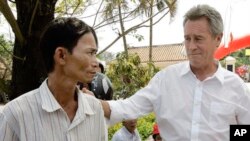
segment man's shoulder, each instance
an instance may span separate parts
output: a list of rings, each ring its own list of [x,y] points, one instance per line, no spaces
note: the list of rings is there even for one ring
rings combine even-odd
[[[35,89],[20,96],[12,100],[5,104],[2,110],[2,112],[7,118],[23,116],[23,115],[27,115],[28,111],[29,113],[31,108],[32,107],[36,105],[37,107],[37,101],[39,101],[40,100],[36,98],[36,94],[38,93],[38,89]]]
[[[184,67],[186,67],[190,64],[189,63],[188,61],[183,61],[181,62],[180,62],[166,66],[163,70],[176,69],[180,69]]]
[[[168,66],[159,71],[159,74],[169,74],[169,72],[172,76],[174,74],[178,75],[181,73],[179,72],[186,71],[187,71],[189,62],[185,61],[184,61],[182,62],[181,62],[174,64]]]
[[[83,102],[83,104],[85,104],[89,105],[92,109],[92,110],[96,111],[102,109],[102,106],[100,100],[98,99],[94,96],[88,94],[80,93],[82,94],[81,99],[82,97],[81,102]]]
[[[118,141],[116,140],[123,141],[121,140],[125,137],[123,137],[123,133],[122,128],[118,130],[114,133],[114,134],[112,138],[112,141]]]
[[[225,79],[229,79],[234,81],[241,82],[242,79],[239,77],[239,75],[234,72],[228,70],[222,67],[219,69],[221,69],[220,74],[223,75],[223,76]]]

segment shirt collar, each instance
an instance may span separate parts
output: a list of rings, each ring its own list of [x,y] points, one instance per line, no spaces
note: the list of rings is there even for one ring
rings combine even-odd
[[[39,89],[41,96],[41,101],[42,107],[45,111],[49,112],[53,112],[61,108],[61,107],[49,89],[47,84],[47,80],[48,79],[44,80],[42,84],[39,88]]]
[[[42,107],[45,111],[49,112],[53,112],[59,109],[62,109],[61,105],[59,104],[49,89],[47,83],[47,79],[46,79],[39,88],[39,89],[41,96],[41,101]],[[79,114],[84,113],[88,115],[92,115],[95,114],[95,113],[90,106],[90,105],[87,99],[85,94],[83,94],[77,87],[78,103],[78,108],[77,112],[79,112]]]
[[[223,86],[224,83],[224,69],[221,65],[219,61],[215,62],[219,65],[218,66],[217,70],[214,75],[215,79],[216,77]]]
[[[191,72],[190,66],[188,61],[185,61],[183,66],[183,70],[182,68],[180,72],[181,76],[182,76]]]
[[[225,83],[224,82],[224,78],[223,71],[224,70],[221,65],[219,61],[217,61],[215,62],[219,65],[218,66],[217,70],[212,77],[214,77],[218,79],[221,84]],[[193,72],[191,70],[189,61],[185,61],[187,62],[184,62],[183,68],[180,73],[182,77],[183,76],[187,74],[192,73],[193,75]]]

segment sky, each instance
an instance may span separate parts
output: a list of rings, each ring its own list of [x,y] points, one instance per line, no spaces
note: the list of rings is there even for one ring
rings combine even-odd
[[[153,32],[153,45],[158,45],[179,43],[183,42],[183,26],[182,24],[183,20],[183,16],[188,9],[195,5],[200,4],[207,4],[212,6],[218,10],[221,14],[224,21],[225,31],[227,33],[232,32],[234,39],[241,37],[245,35],[250,34],[250,19],[249,15],[250,11],[249,4],[250,6],[250,0],[178,0],[178,7],[176,15],[174,19],[170,22],[169,16],[167,16],[159,23],[154,27]],[[111,27],[106,27],[105,29],[97,30],[97,34],[99,41],[99,50],[101,50],[111,43],[117,36],[113,31]],[[140,42],[133,37],[127,35],[127,41],[129,46],[137,47],[138,46],[149,46],[149,28],[142,28],[137,30],[137,34],[144,35],[144,40]],[[0,33],[5,35],[8,38],[13,38],[13,34],[9,34],[11,30],[7,24],[2,21],[4,21],[3,16],[0,16]],[[109,49],[107,51],[115,53],[123,51],[123,45],[121,39]],[[90,25],[93,25],[93,19],[88,18],[83,20]],[[88,9],[90,13],[96,12],[98,8],[93,6]],[[127,29],[133,24],[129,23],[130,24],[125,24],[125,28]],[[231,18],[228,16],[231,11]]]

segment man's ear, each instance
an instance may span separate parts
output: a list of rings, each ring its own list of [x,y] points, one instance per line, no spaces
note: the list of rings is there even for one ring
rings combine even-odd
[[[222,40],[223,34],[222,32],[221,34],[217,35],[216,39],[217,41],[217,45],[216,45],[218,48]]]
[[[55,62],[59,64],[65,64],[65,59],[67,54],[67,50],[66,49],[62,47],[58,47],[58,49],[57,47],[55,51],[54,58]]]

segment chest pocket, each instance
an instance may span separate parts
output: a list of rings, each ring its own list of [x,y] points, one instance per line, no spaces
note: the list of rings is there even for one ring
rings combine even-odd
[[[229,129],[229,125],[232,124],[236,124],[235,110],[233,105],[231,104],[224,103],[212,102],[210,106],[209,124],[213,127],[220,130],[220,129],[224,130],[225,129]]]

